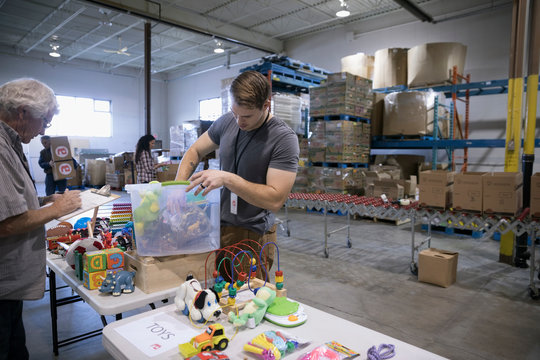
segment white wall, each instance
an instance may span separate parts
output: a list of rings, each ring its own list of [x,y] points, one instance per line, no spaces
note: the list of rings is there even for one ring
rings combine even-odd
[[[86,97],[112,100],[113,134],[112,138],[83,137],[85,136],[70,137],[73,143],[87,144],[89,148],[100,149],[108,149],[111,154],[123,151],[134,151],[137,139],[145,133],[144,86],[144,80],[141,75],[127,76],[113,75],[95,71],[78,69],[65,65],[52,66],[48,63],[36,61],[26,58],[0,55],[1,70],[0,75],[0,84],[21,77],[32,77],[44,82],[52,88],[56,94],[62,95]],[[161,138],[168,134],[167,117],[167,88],[165,82],[153,80],[151,93],[152,97],[152,133]],[[28,146],[30,161],[36,181],[44,181],[44,174],[37,164],[39,152],[42,148],[38,135]]]

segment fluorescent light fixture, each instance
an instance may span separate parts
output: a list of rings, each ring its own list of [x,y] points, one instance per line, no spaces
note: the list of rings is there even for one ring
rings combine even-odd
[[[225,50],[223,49],[223,45],[220,41],[216,41],[216,47],[214,49],[214,53],[219,54],[224,53]]]
[[[348,17],[350,14],[350,10],[349,12],[348,6],[345,1],[346,0],[340,0],[340,9],[336,12],[336,16],[341,18]]]

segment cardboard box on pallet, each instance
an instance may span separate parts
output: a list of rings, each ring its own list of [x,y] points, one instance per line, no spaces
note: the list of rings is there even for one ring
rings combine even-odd
[[[447,208],[451,206],[454,177],[454,173],[452,172],[441,170],[428,170],[420,173],[419,186],[419,203],[424,206],[443,208]]]
[[[483,172],[468,172],[464,173],[456,173],[454,177],[453,200],[453,208],[460,210],[469,210],[481,212],[483,207],[483,176],[487,173]]]
[[[540,173],[536,173],[531,177],[530,192],[530,214],[535,217],[540,217]]]
[[[175,180],[179,165],[180,164],[169,164],[169,165],[162,167],[156,172],[157,180],[158,181],[160,182],[173,181]]]
[[[390,48],[386,49],[381,49],[376,51],[374,57],[374,72],[373,87],[374,89],[391,87],[399,85],[407,85],[407,58],[408,48]]]
[[[377,197],[385,194],[389,198],[393,200],[398,200],[404,197],[404,187],[397,182],[400,180],[393,180],[390,179],[386,180],[374,180],[373,185],[373,196]]]
[[[125,251],[126,270],[131,271],[136,271],[135,280],[135,286],[139,288],[146,293],[150,293],[176,287],[183,283],[186,279],[187,275],[191,274],[202,283],[206,276],[210,277],[210,268],[205,275],[205,263],[209,266],[213,266],[215,259],[213,252],[189,255],[181,255],[161,257],[143,256],[138,256],[135,250]],[[208,262],[206,261],[209,254]]]
[[[429,248],[420,252],[418,258],[418,281],[429,283],[444,287],[448,287],[456,282],[457,273],[458,253],[434,248]]]
[[[499,213],[516,215],[522,208],[523,177],[521,172],[491,172],[483,176],[483,211],[489,213]]]

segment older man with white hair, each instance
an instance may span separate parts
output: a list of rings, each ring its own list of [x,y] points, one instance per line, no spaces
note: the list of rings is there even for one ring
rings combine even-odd
[[[46,85],[34,79],[18,79],[0,86],[0,198],[2,204],[0,208],[0,359],[28,359],[29,355],[25,343],[25,333],[22,318],[23,301],[43,298],[45,287],[45,223],[76,210],[81,204],[79,191],[67,191],[61,195],[57,194],[41,198],[37,194],[34,182],[31,176],[27,160],[23,152],[22,143],[27,144],[39,134],[43,135],[50,123],[54,114],[58,112],[58,105],[53,91]],[[51,206],[39,207],[51,201]]]

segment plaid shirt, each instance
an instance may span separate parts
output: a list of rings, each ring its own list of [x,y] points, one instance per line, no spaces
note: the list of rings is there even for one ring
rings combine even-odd
[[[148,183],[152,181],[156,180],[156,171],[154,167],[154,161],[151,155],[148,151],[142,151],[139,162],[136,163],[137,177],[137,183]]]

